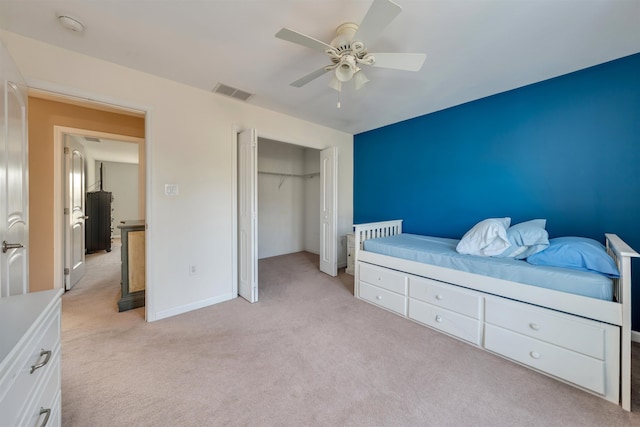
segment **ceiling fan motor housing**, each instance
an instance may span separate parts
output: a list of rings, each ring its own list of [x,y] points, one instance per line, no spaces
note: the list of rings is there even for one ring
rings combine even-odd
[[[336,36],[330,44],[339,52],[351,50],[351,43],[353,40],[359,27],[356,23],[345,23],[337,27],[336,32]]]

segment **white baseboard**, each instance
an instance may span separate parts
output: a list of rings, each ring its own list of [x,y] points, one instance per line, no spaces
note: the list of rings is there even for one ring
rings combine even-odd
[[[153,320],[154,321],[174,316],[198,309],[206,307],[212,305],[230,300],[238,296],[230,293],[215,297],[193,303],[157,312]]]
[[[640,342],[640,332],[638,331],[633,331],[632,329],[631,334],[631,340],[634,342]]]

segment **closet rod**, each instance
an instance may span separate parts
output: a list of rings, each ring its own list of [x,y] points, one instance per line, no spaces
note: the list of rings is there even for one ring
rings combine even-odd
[[[320,175],[319,171],[318,173],[304,174],[298,174],[280,173],[276,172],[258,171],[258,174],[273,175],[284,177],[294,177],[311,178],[315,176],[319,176]]]

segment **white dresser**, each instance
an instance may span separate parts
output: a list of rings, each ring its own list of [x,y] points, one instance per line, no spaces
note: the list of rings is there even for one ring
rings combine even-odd
[[[3,426],[60,426],[61,416],[60,338],[61,296],[63,290],[57,289],[8,297],[0,299],[0,419]]]

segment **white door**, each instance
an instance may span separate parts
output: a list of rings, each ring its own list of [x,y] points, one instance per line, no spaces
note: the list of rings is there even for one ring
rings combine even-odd
[[[332,276],[337,276],[337,166],[338,158],[337,151],[337,147],[332,147],[321,151],[320,160],[320,177],[321,181],[320,196],[320,270],[323,272]]]
[[[3,75],[1,84],[2,100],[0,109],[2,117],[1,121],[0,172],[0,242],[1,246],[0,259],[0,297],[27,293],[29,290],[28,279],[28,183],[27,128],[27,88],[5,79]],[[3,55],[9,55],[2,51],[3,63],[6,59]]]
[[[85,158],[84,147],[71,136],[65,134],[64,138],[65,142],[64,150],[65,156],[65,210],[64,214],[65,222],[65,289],[69,290],[85,275],[85,221],[87,217],[85,213]]]
[[[239,225],[238,238],[238,292],[240,296],[253,303],[258,301],[258,281],[257,224],[257,134],[255,128],[238,133],[238,221]]]

